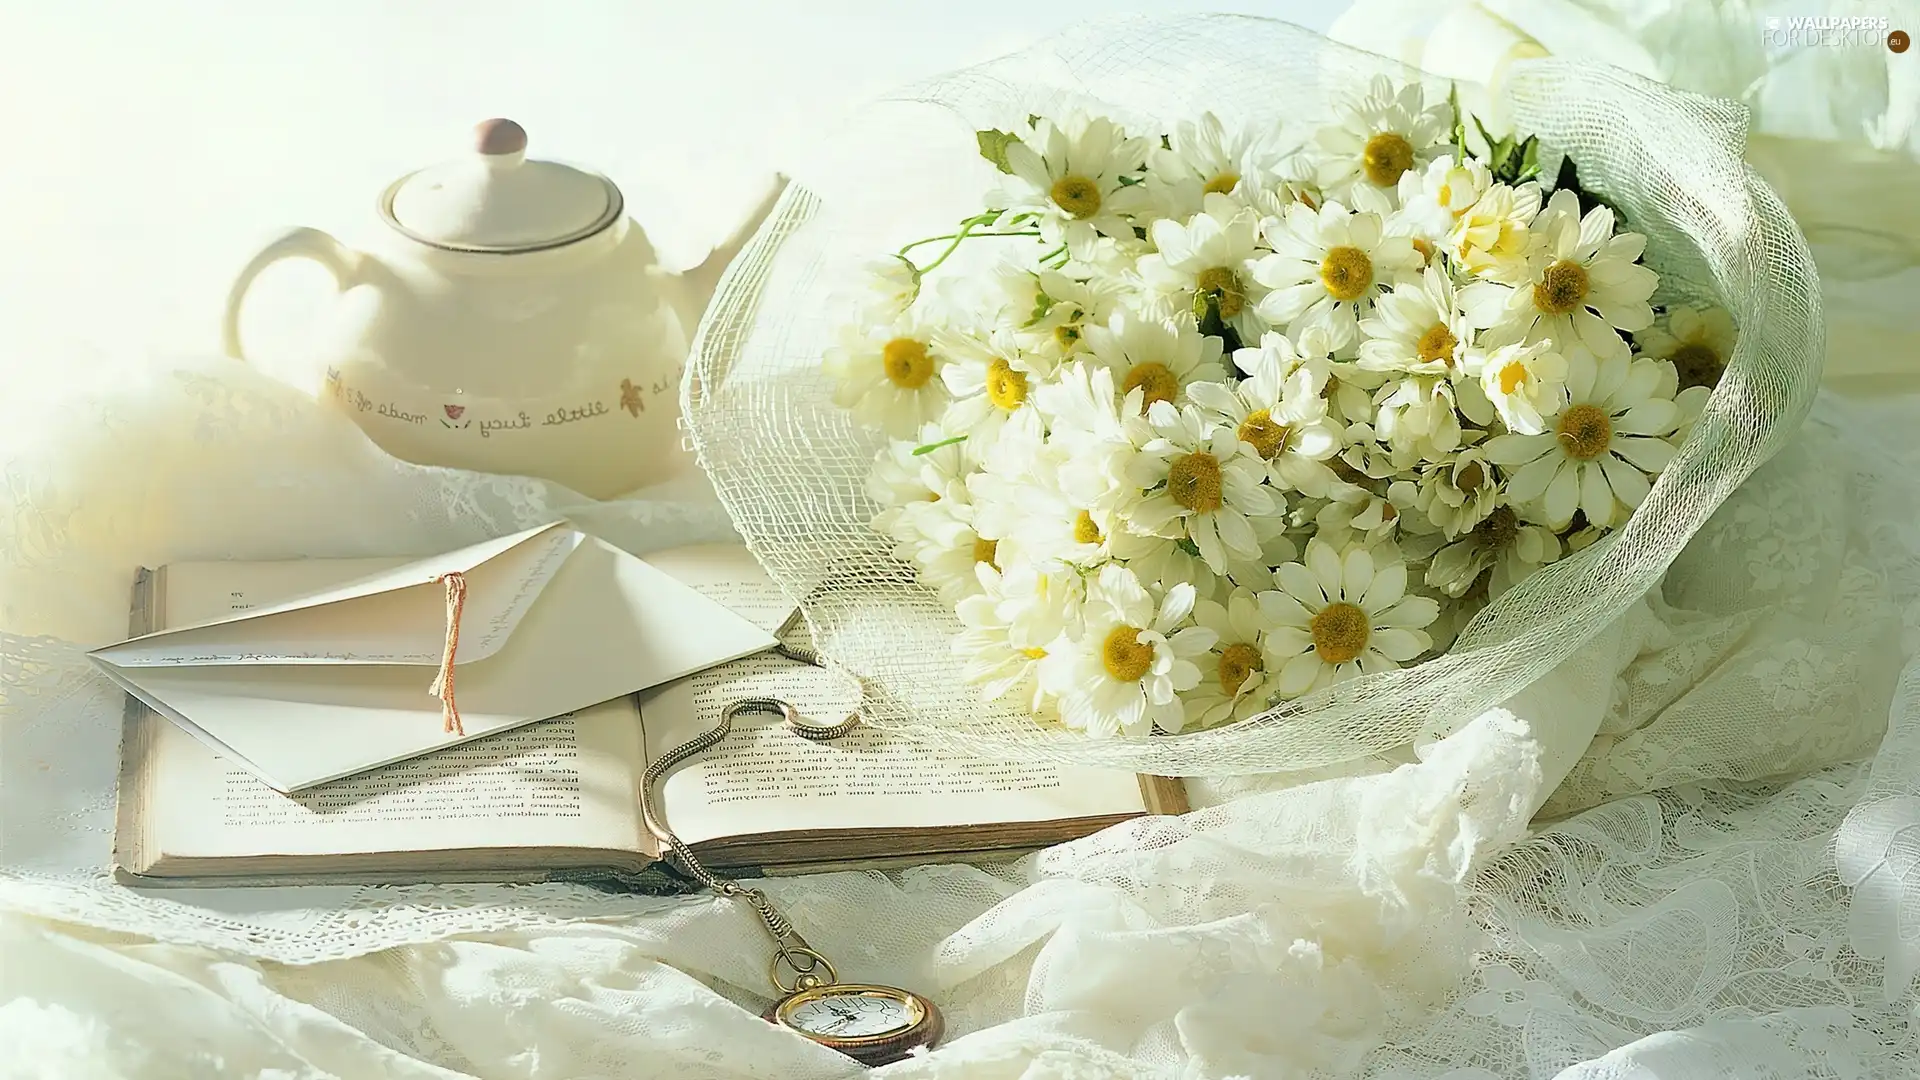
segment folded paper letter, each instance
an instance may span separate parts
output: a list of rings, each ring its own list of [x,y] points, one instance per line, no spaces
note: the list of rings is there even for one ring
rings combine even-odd
[[[773,635],[640,559],[560,523],[419,560],[341,560],[338,584],[207,622],[139,637],[90,654],[103,672],[135,696],[282,791],[292,791],[659,685],[776,645]],[[455,662],[461,734],[444,730],[442,698],[433,693],[450,635],[449,574],[464,580]]]

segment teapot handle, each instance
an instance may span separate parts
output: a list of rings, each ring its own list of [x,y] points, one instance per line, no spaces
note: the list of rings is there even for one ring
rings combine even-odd
[[[224,352],[236,359],[245,360],[239,334],[239,319],[244,298],[257,276],[273,263],[290,258],[304,258],[319,263],[331,273],[338,288],[345,290],[357,275],[361,256],[325,231],[297,226],[263,247],[237,275],[230,289],[223,318],[222,333]]]

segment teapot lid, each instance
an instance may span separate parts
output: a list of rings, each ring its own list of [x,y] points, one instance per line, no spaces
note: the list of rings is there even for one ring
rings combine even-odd
[[[563,246],[601,232],[621,218],[624,200],[617,186],[605,176],[558,162],[526,159],[526,130],[509,119],[491,119],[476,125],[474,154],[406,174],[387,188],[381,201],[381,212],[389,227],[418,242],[451,251],[494,254],[529,252]]]

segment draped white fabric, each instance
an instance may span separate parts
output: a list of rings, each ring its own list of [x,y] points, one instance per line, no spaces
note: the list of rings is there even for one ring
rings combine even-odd
[[[848,976],[912,986],[937,998],[951,1021],[945,1047],[888,1074],[949,1077],[1341,1076],[1483,1078],[1892,1077],[1920,1072],[1913,979],[1920,966],[1920,398],[1820,398],[1802,432],[1719,508],[1655,590],[1539,683],[1439,740],[1313,774],[1196,782],[1206,808],[1179,818],[1143,820],[1009,865],[775,879],[768,890]],[[121,696],[86,667],[81,651],[121,632],[130,567],[188,557],[423,552],[567,515],[635,551],[724,533],[724,515],[696,490],[649,492],[618,504],[587,504],[546,484],[397,465],[369,447],[350,423],[251,370],[217,360],[156,365],[48,355],[69,370],[62,400],[0,403],[0,1077],[838,1077],[858,1074],[852,1063],[764,1024],[764,944],[749,913],[716,900],[616,897],[564,886],[240,890],[138,894],[105,881]]]

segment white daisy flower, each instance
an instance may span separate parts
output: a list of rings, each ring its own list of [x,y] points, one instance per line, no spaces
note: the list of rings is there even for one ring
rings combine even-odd
[[[1083,503],[1068,491],[1070,468],[1059,446],[1047,444],[1036,416],[1009,424],[985,469],[969,478],[968,484],[979,506],[975,514],[982,530],[1005,539],[1024,558],[1043,566],[1093,567],[1109,557],[1107,538],[1114,526],[1114,515],[1104,503]]]
[[[983,563],[997,568],[997,539],[980,535],[975,526],[975,509],[966,483],[953,483],[934,501],[910,503],[904,509],[894,531],[899,540],[895,556],[911,561],[918,569],[921,580],[938,592],[944,602],[952,605],[978,588],[975,565]]]
[[[1533,248],[1532,226],[1540,210],[1542,194],[1538,183],[1529,182],[1516,186],[1494,184],[1488,187],[1468,209],[1457,215],[1443,245],[1455,263],[1480,279],[1517,286],[1528,280],[1527,259]]]
[[[1181,409],[1160,401],[1148,410],[1148,420],[1155,434],[1128,463],[1128,479],[1133,491],[1143,493],[1123,512],[1128,524],[1136,531],[1189,539],[1214,573],[1224,573],[1230,556],[1250,560],[1260,555],[1260,544],[1247,518],[1275,514],[1284,505],[1264,482],[1269,470],[1252,445],[1242,442],[1232,428],[1212,422],[1202,410],[1191,405]]]
[[[1046,437],[1057,485],[1070,501],[1094,514],[1096,522],[1111,520],[1110,512],[1127,499],[1126,468],[1134,453],[1154,436],[1143,414],[1145,389],[1137,387],[1122,396],[1116,390],[1114,372],[1090,361],[1077,361],[1064,366],[1053,381],[1035,389],[1035,407],[1050,427]]]
[[[1185,404],[1185,388],[1196,381],[1221,379],[1226,373],[1222,361],[1222,339],[1200,333],[1192,322],[1155,319],[1122,308],[1115,311],[1106,326],[1089,325],[1084,329],[1093,362],[1110,369],[1119,393],[1124,396],[1140,390],[1142,410],[1157,402]]]
[[[1446,460],[1421,466],[1418,483],[1413,485],[1409,505],[1450,540],[1478,525],[1502,503],[1502,492],[1493,466],[1479,447],[1469,447]]]
[[[1308,542],[1303,562],[1283,564],[1275,573],[1280,589],[1260,594],[1261,611],[1274,626],[1265,637],[1266,665],[1274,692],[1289,699],[1356,676],[1393,669],[1427,651],[1432,642],[1423,629],[1437,618],[1440,604],[1430,597],[1407,594],[1408,571],[1397,550],[1390,543],[1373,549],[1356,543],[1342,553],[1317,537]]]
[[[1533,435],[1546,431],[1547,418],[1559,412],[1565,403],[1568,366],[1550,339],[1527,344],[1513,343],[1490,350],[1473,349],[1466,353],[1462,367],[1465,373],[1477,378],[1480,394],[1489,402],[1507,428],[1521,434]]]
[[[1312,386],[1316,394],[1324,394],[1333,364],[1329,357],[1330,349],[1325,346],[1325,334],[1309,333],[1303,336],[1303,344],[1297,347],[1294,341],[1283,333],[1270,330],[1261,335],[1257,344],[1236,350],[1232,358],[1234,366],[1244,375],[1250,377],[1270,367],[1283,381],[1299,370],[1306,370],[1312,378]]]
[[[1283,358],[1291,349],[1265,348],[1237,350],[1234,361],[1252,364],[1238,384],[1198,383],[1189,388],[1189,395],[1211,418],[1234,432],[1237,438],[1267,464],[1272,485],[1317,497],[1325,496],[1335,478],[1325,462],[1341,449],[1342,437],[1338,424],[1328,417],[1327,402],[1320,395],[1314,368],[1301,364],[1288,369]]]
[[[1329,349],[1342,349],[1357,339],[1357,320],[1370,317],[1378,291],[1410,278],[1422,264],[1408,237],[1385,236],[1379,215],[1350,212],[1338,202],[1330,202],[1315,210],[1299,203],[1288,207],[1285,215],[1265,222],[1265,236],[1275,252],[1253,263],[1252,279],[1273,291],[1256,305],[1259,315],[1272,325],[1284,327],[1297,338],[1309,330],[1323,332]]]
[[[1409,375],[1386,385],[1375,395],[1375,421],[1377,437],[1388,445],[1390,458],[1399,472],[1421,463],[1442,460],[1461,445],[1462,435],[1453,387],[1445,376]]]
[[[1399,473],[1402,469],[1393,459],[1390,449],[1383,444],[1374,426],[1365,422],[1348,422],[1343,429],[1343,447],[1327,464],[1337,477],[1332,493],[1340,496],[1343,486],[1374,490]]]
[[[1477,523],[1434,553],[1425,574],[1425,583],[1452,598],[1465,597],[1484,581],[1488,596],[1498,596],[1546,564],[1559,558],[1562,552],[1560,539],[1549,529],[1523,521],[1509,505],[1498,505]]]
[[[1374,77],[1364,93],[1337,104],[1334,122],[1319,129],[1303,155],[1312,168],[1312,178],[1328,199],[1382,215],[1393,210],[1401,177],[1410,170],[1421,169],[1446,150],[1449,119],[1444,103],[1424,107],[1422,88],[1416,82],[1396,90],[1384,75]]]
[[[1003,426],[1015,415],[1031,411],[1030,390],[1047,372],[1037,369],[1034,359],[1021,352],[1010,329],[998,326],[985,334],[945,331],[935,333],[934,347],[945,359],[941,375],[953,399],[941,421],[942,428],[968,438],[961,444],[967,458],[978,463],[996,443]]]
[[[1087,352],[1084,329],[1088,323],[1104,324],[1119,305],[1121,291],[1113,277],[1104,276],[1083,280],[1050,270],[1033,271],[1002,271],[996,276],[1006,302],[1001,318],[1012,324],[1021,350],[1036,360],[1036,366],[1050,370],[1068,358]]]
[[[1165,218],[1152,223],[1148,234],[1158,251],[1141,256],[1136,267],[1146,286],[1167,300],[1174,311],[1191,312],[1196,319],[1203,317],[1210,305],[1216,305],[1221,320],[1234,328],[1243,341],[1256,339],[1266,327],[1254,310],[1265,291],[1249,274],[1248,265],[1258,254],[1259,227],[1254,213],[1223,195],[1208,194],[1203,209],[1185,222]]]
[[[1313,519],[1316,536],[1337,547],[1343,548],[1351,544],[1371,545],[1394,540],[1402,520],[1400,509],[1388,494],[1348,484],[1335,486],[1331,497],[1316,512]]]
[[[918,272],[910,261],[900,255],[890,255],[862,265],[848,297],[862,325],[889,324],[905,315],[919,293],[920,284]]]
[[[1662,319],[1634,336],[1643,356],[1670,361],[1675,366],[1680,389],[1715,386],[1724,372],[1737,340],[1736,329],[1729,313],[1717,307],[1699,308],[1684,305],[1671,308]]]
[[[963,677],[970,684],[980,686],[982,697],[989,702],[1010,697],[1018,707],[1037,713],[1045,707],[1047,696],[1039,681],[1039,664],[1048,654],[1044,645],[1032,644],[1003,610],[1002,575],[985,562],[975,566],[980,591],[959,601],[955,611],[965,629],[954,637],[952,648],[963,661]]]
[[[1492,184],[1491,174],[1483,163],[1471,156],[1457,163],[1450,154],[1442,154],[1420,170],[1408,170],[1399,180],[1399,209],[1388,224],[1390,233],[1397,230],[1428,244],[1422,255],[1428,256],[1445,245],[1459,222],[1479,201]]]
[[[911,313],[890,324],[868,327],[849,325],[842,330],[839,343],[826,351],[823,368],[837,383],[833,397],[835,404],[850,411],[855,420],[881,429],[895,438],[905,437],[939,417],[949,399],[944,382],[939,377],[944,358],[932,344],[932,326]]]
[[[1245,205],[1253,205],[1257,194],[1272,187],[1282,158],[1276,133],[1243,126],[1230,130],[1211,112],[1205,112],[1195,121],[1176,122],[1166,147],[1150,150],[1147,186],[1164,216],[1183,219],[1200,210],[1207,195],[1232,196]]]
[[[1537,502],[1538,520],[1557,531],[1565,528],[1580,510],[1590,524],[1604,529],[1622,522],[1649,492],[1649,477],[1664,469],[1676,450],[1671,437],[1682,417],[1674,399],[1659,396],[1664,378],[1672,378],[1670,366],[1661,361],[1631,358],[1622,350],[1598,362],[1583,350],[1569,357],[1567,383],[1568,401],[1547,433],[1498,435],[1485,443],[1486,457],[1509,473],[1508,498],[1523,509]]]
[[[1270,695],[1263,642],[1272,625],[1262,610],[1255,590],[1243,587],[1232,590],[1222,601],[1202,600],[1195,603],[1194,618],[1197,625],[1216,634],[1217,641],[1201,663],[1201,683],[1184,695],[1186,726],[1202,728],[1249,717],[1265,710]]]
[[[1358,325],[1363,339],[1358,349],[1358,366],[1369,370],[1451,376],[1473,344],[1473,331],[1457,302],[1451,278],[1440,268],[1427,267],[1416,280],[1401,283],[1375,299],[1373,315]]]
[[[882,508],[871,521],[871,526],[879,533],[901,539],[894,531],[906,507],[917,502],[930,502],[938,499],[950,484],[960,481],[969,466],[950,433],[937,424],[927,424],[922,427],[916,439],[895,441],[878,453],[866,484],[869,497]],[[925,445],[937,447],[924,453],[914,452]]]
[[[1046,243],[1091,244],[1095,232],[1131,242],[1134,238],[1131,216],[1147,209],[1151,203],[1137,179],[1146,158],[1147,140],[1129,137],[1109,119],[1074,114],[1058,125],[1043,117],[1006,147],[1006,161],[1011,171],[996,201],[1012,214],[1036,214]]]
[[[1201,678],[1195,659],[1204,656],[1215,640],[1212,631],[1187,624],[1196,598],[1193,584],[1181,583],[1168,588],[1158,601],[1129,568],[1110,563],[1101,568],[1089,593],[1080,637],[1059,643],[1041,663],[1042,683],[1060,697],[1059,712],[1065,725],[1097,737],[1146,733],[1156,724],[1172,732],[1186,725],[1179,693],[1193,689]]]
[[[1545,339],[1556,341],[1564,353],[1576,340],[1602,356],[1614,350],[1620,339],[1615,329],[1640,332],[1653,322],[1648,300],[1659,282],[1656,273],[1636,262],[1645,248],[1645,236],[1628,232],[1615,234],[1612,210],[1599,205],[1581,217],[1576,196],[1565,188],[1556,192],[1532,224],[1526,278],[1515,287],[1490,281],[1476,282],[1461,290],[1461,301],[1474,325],[1487,328],[1483,340],[1488,346]]]
[[[1007,623],[1012,640],[1023,647],[1052,644],[1063,636],[1077,634],[1088,593],[1088,578],[1076,571],[1043,568],[1028,561],[1010,561],[1000,576],[998,611]]]

